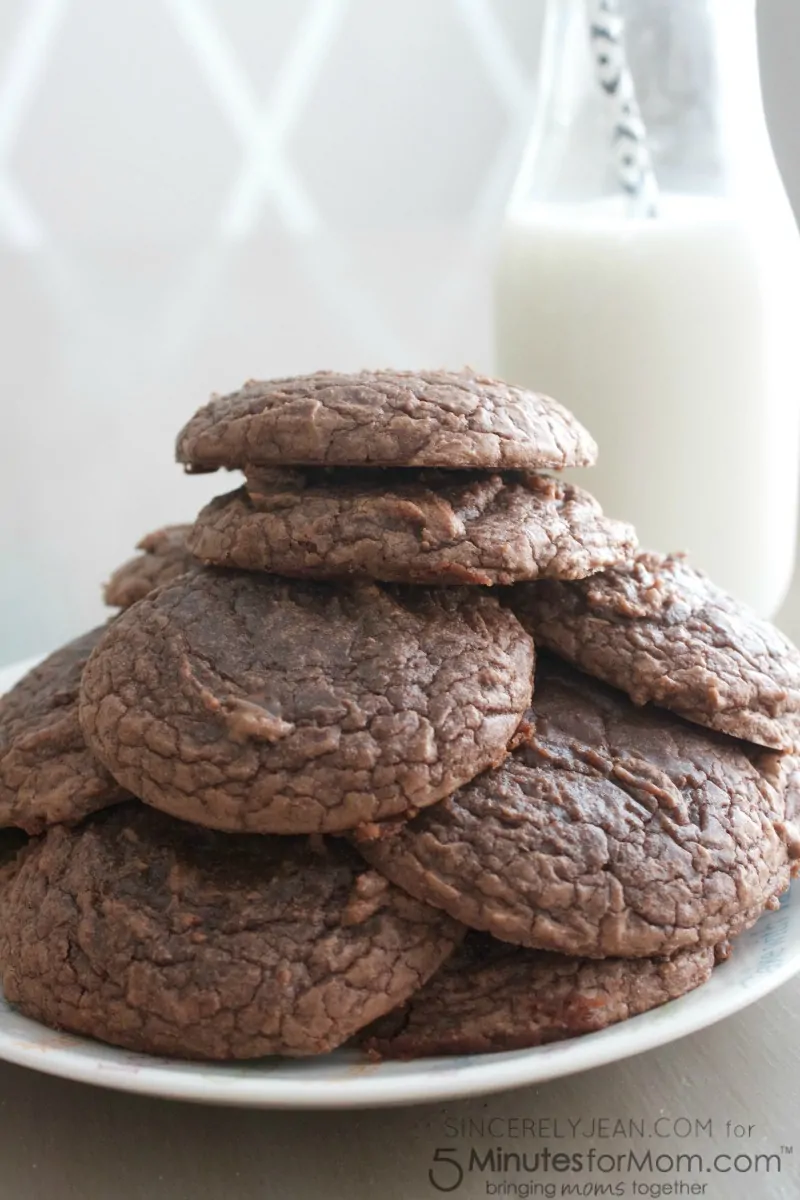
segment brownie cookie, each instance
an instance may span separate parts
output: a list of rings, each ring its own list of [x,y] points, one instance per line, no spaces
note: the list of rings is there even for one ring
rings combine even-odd
[[[625,690],[637,704],[652,702],[699,724],[770,747],[788,750],[800,745],[800,651],[772,625],[742,605],[679,557],[642,553],[631,567],[609,571],[584,582],[565,584],[549,581],[514,591],[511,602],[536,639],[592,675]]]
[[[593,1032],[655,1008],[707,982],[714,967],[714,951],[710,948],[679,951],[672,959],[582,959],[514,947],[481,934],[471,933],[440,970],[400,1010],[386,1015],[359,1036],[360,1045],[380,1058],[414,1058],[438,1055],[495,1052],[526,1048]]]
[[[0,937],[3,988],[7,999],[34,1020],[142,1052],[201,1059],[240,1059],[275,1054],[297,1056],[327,1052],[419,988],[459,941],[463,930],[443,914],[415,901],[374,873],[345,844],[306,839],[221,834],[193,827],[132,803],[90,820],[81,830],[54,829],[28,853],[3,898],[5,922]]]
[[[784,795],[773,785],[780,775],[777,755],[764,755],[761,770],[733,740],[701,730],[656,709],[637,710],[626,697],[551,659],[542,659],[537,671],[534,705],[518,735],[519,745],[501,767],[487,772],[438,805],[405,824],[372,825],[358,831],[359,845],[369,862],[416,897],[438,905],[466,924],[513,943],[588,957],[645,957],[669,955],[683,948],[715,946],[750,926],[789,885],[790,857],[800,852],[797,836],[787,826]]]
[[[777,827],[788,848],[792,876],[796,878],[800,873],[800,757],[792,755],[776,755],[766,752],[755,759],[759,768],[766,773],[773,783],[783,793],[785,805],[785,818],[783,824]],[[769,761],[765,764],[767,756],[778,765],[770,772]]]
[[[54,823],[79,821],[89,813],[124,799],[126,794],[88,750],[78,720],[78,692],[81,675],[89,655],[106,630],[104,626],[91,631],[53,653],[0,698],[0,826],[18,826],[33,834]]]
[[[385,589],[367,583],[337,587],[240,572],[204,571],[190,574],[139,602],[116,620],[86,666],[81,689],[81,720],[89,745],[123,785],[149,803],[182,818],[220,829],[281,833],[336,831],[431,804],[491,764],[499,762],[530,700],[534,647],[511,612],[483,592],[467,589]]]
[[[378,580],[424,584],[505,584],[547,576],[572,579],[629,559],[637,546],[632,527],[605,517],[594,497],[575,487],[541,474],[478,474],[454,471],[362,470],[283,470],[264,468],[249,472],[247,487],[215,499],[202,510],[188,539],[195,556],[208,563],[307,577],[367,576]]]
[[[128,561],[116,570],[104,587],[104,602],[112,607],[127,608],[157,587],[172,581],[187,571],[196,568],[198,564],[187,548],[186,539],[191,525],[176,525],[162,528],[145,536],[137,545],[137,549],[143,552]]]
[[[597,445],[570,412],[550,398],[466,371],[415,372],[382,370],[347,374],[327,372],[270,381],[248,381],[240,391],[213,399],[188,422],[177,439],[177,460],[195,471],[248,465],[411,466],[421,467],[533,469],[591,465],[596,460]]]

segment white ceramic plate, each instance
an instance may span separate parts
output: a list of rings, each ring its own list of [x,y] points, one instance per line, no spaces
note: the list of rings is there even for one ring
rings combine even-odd
[[[338,1108],[398,1105],[480,1094],[536,1083],[626,1058],[670,1042],[708,1026],[740,1010],[774,990],[800,970],[800,880],[782,900],[781,909],[764,917],[755,928],[737,940],[733,957],[715,970],[710,982],[685,997],[596,1034],[528,1050],[497,1054],[426,1059],[408,1063],[366,1064],[355,1054],[342,1051],[312,1060],[266,1059],[245,1064],[207,1065],[180,1062],[131,1053],[71,1035],[56,1033],[17,1014],[0,996],[0,1058],[50,1074],[125,1091],[200,1102],[267,1108]],[[0,670],[0,694],[34,664],[29,662]]]

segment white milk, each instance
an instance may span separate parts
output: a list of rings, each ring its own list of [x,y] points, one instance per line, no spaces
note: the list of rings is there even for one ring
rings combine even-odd
[[[779,205],[765,220],[747,223],[722,201],[666,196],[658,219],[625,220],[615,200],[582,206],[539,206],[510,219],[504,234],[496,286],[497,368],[501,377],[551,394],[573,409],[600,444],[599,466],[571,476],[598,496],[609,513],[635,522],[643,547],[686,551],[723,586],[767,616],[775,613],[789,584],[794,559],[798,469],[798,412],[800,408],[800,243],[788,206]]]

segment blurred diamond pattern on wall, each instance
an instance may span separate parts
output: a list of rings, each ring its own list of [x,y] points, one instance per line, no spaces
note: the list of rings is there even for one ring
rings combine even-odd
[[[0,315],[3,332],[3,436],[0,440],[0,663],[45,650],[103,617],[98,585],[148,528],[189,517],[205,499],[229,485],[224,477],[185,480],[171,461],[173,434],[210,391],[234,388],[247,376],[372,365],[491,365],[490,285],[493,245],[530,121],[543,0],[292,0],[5,0],[0,9]],[[798,85],[790,54],[800,15],[791,0],[764,5],[765,90],[774,110],[776,142],[790,189],[800,194],[800,161],[793,138]]]

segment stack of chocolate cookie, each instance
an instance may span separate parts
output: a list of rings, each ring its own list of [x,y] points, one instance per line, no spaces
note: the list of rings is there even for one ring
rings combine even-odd
[[[178,436],[178,458],[190,471],[239,470],[245,485],[207,505],[191,528],[174,527],[144,538],[141,555],[112,576],[105,596],[122,614],[49,659],[0,702],[0,821],[39,836],[19,853],[11,842],[1,868],[0,970],[7,997],[33,1018],[140,1051],[214,1059],[322,1053],[354,1038],[371,1053],[406,1056],[521,1047],[597,1029],[671,999],[704,981],[738,934],[778,901],[800,852],[791,810],[800,719],[800,653],[778,634],[677,559],[639,554],[631,527],[607,518],[591,495],[544,472],[592,464],[595,444],[569,412],[545,397],[468,373],[363,372],[251,384],[202,408]]]

